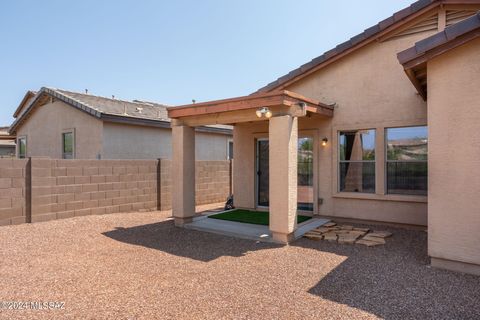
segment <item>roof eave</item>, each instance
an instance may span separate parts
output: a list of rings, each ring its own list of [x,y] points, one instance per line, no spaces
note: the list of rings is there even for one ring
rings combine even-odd
[[[279,105],[288,105],[294,103],[303,102],[310,108],[308,111],[329,116],[333,116],[333,107],[327,105],[315,100],[304,97],[296,93],[285,90],[272,92],[255,94],[247,96],[212,101],[167,108],[169,118],[175,119],[188,117],[213,114],[259,108],[259,106],[264,107],[269,107]]]
[[[412,47],[397,54],[398,61],[402,64],[407,75],[423,99],[427,100],[427,91],[419,83],[419,79],[415,74],[414,69],[422,68],[426,70],[428,61],[455,48],[460,46],[472,40],[480,37],[480,12],[471,17],[446,28],[445,30],[418,42]]]
[[[260,89],[255,93],[270,92],[274,90],[281,90],[328,65],[361,48],[369,44],[405,24],[410,22],[415,19],[442,5],[455,4],[466,4],[479,3],[471,0],[419,0],[408,7],[395,13],[390,17],[369,28],[333,49],[292,71],[286,75],[281,77]]]

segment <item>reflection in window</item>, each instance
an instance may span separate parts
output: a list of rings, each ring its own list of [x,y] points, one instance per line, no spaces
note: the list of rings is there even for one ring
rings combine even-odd
[[[233,141],[228,141],[228,159],[231,160],[233,159]]]
[[[387,161],[386,165],[387,177],[387,193],[392,194],[427,195],[427,179],[428,175],[427,164],[428,134],[426,126],[417,127],[390,128],[386,130],[387,138]]]
[[[360,130],[340,132],[339,137],[339,157],[340,161],[339,166],[339,190],[343,192],[375,193],[375,129],[369,130]]]
[[[74,139],[73,132],[66,132],[62,134],[62,145],[63,153],[62,155],[63,159],[73,159],[74,157]]]
[[[314,196],[313,187],[313,138],[298,138],[298,158],[297,162],[298,170],[297,205],[297,210],[313,211],[313,200]]]
[[[18,138],[17,142],[18,148],[18,158],[22,158],[20,159],[26,158],[26,137],[20,137],[22,138]]]

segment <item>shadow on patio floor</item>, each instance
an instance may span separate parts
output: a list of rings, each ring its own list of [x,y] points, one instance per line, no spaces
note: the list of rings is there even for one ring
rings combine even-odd
[[[342,245],[335,243],[302,239],[292,245],[327,252],[348,257],[344,262],[324,277],[312,288],[308,292],[326,299],[357,308],[387,319],[480,319],[480,277],[455,273],[428,267],[429,259],[427,255],[427,234],[422,231],[411,231],[393,228],[378,227],[379,230],[387,230],[393,232],[394,236],[383,246],[369,248],[358,245]]]
[[[228,256],[239,257],[244,255],[248,252],[267,249],[279,248],[281,245],[269,243],[259,243],[249,240],[244,240],[226,236],[174,227],[173,219],[161,222],[127,228],[117,228],[114,230],[103,233],[103,235],[115,240],[130,244],[141,246],[158,250],[171,254],[196,260],[207,262],[223,256]]]

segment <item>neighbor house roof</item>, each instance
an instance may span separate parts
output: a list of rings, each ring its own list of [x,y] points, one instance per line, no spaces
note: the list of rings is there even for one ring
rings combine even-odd
[[[10,135],[8,129],[10,128],[8,127],[0,127],[0,145],[5,146],[14,146],[15,144],[15,136]]]
[[[382,36],[409,22],[439,6],[451,4],[453,5],[464,4],[480,4],[480,0],[420,0],[415,2],[408,7],[401,10],[396,13],[348,40],[338,45],[334,48],[315,58],[303,65],[263,87],[256,92],[267,92],[275,90],[283,89],[287,86],[320,69],[339,59],[376,40]]]
[[[427,91],[427,65],[427,61],[452,49],[462,45],[474,39],[480,37],[480,11],[471,17],[448,27],[443,31],[417,42],[414,46],[397,54],[399,62],[404,66],[405,71],[412,82],[422,96],[426,99]]]
[[[16,118],[20,115],[22,110],[23,110],[25,105],[31,98],[35,96],[36,92],[37,91],[28,90],[24,96],[24,97],[17,108],[13,115],[14,118]]]
[[[25,107],[25,111],[19,115],[10,128],[10,132],[15,132],[19,126],[27,119],[30,114],[38,105],[46,102],[46,98],[52,98],[57,99],[75,108],[99,119],[104,121],[140,125],[170,128],[170,122],[165,105],[156,103],[136,100],[132,101],[128,101],[92,95],[90,94],[73,92],[65,90],[45,87],[42,87],[34,96]],[[223,126],[210,126],[197,129],[203,131],[231,134],[231,127]]]

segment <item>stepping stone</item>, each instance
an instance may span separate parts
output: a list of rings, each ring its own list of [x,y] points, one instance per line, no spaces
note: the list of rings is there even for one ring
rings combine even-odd
[[[346,235],[340,235],[338,239],[338,242],[344,244],[354,244],[355,242],[359,237],[359,235],[353,235],[350,234]]]
[[[325,233],[330,231],[332,229],[328,228],[321,227],[317,228],[313,230],[311,231],[313,231],[321,233]]]
[[[387,231],[374,231],[368,234],[368,235],[373,237],[386,238],[392,236],[392,233]]]
[[[368,234],[361,239],[363,240],[368,240],[366,241],[376,242],[380,244],[384,244],[386,243],[384,238],[377,237],[373,237],[369,235],[371,234]]]
[[[327,223],[326,223],[322,226],[327,227],[332,227],[338,225],[334,222],[329,222]]]
[[[324,236],[324,240],[331,241],[337,241],[337,234],[332,232],[328,232],[323,235]]]
[[[361,231],[353,230],[354,231],[349,231],[349,234],[354,235],[360,236],[364,236],[366,233],[365,231]]]
[[[382,244],[377,242],[361,239],[359,240],[358,240],[354,243],[364,245],[368,247],[380,245]]]
[[[368,232],[371,230],[368,228],[355,228],[357,227],[353,228],[353,230],[358,231]]]
[[[323,239],[323,236],[316,234],[315,234],[308,233],[304,235],[304,237],[309,239],[312,240],[318,241]]]
[[[345,230],[353,230],[353,226],[347,225],[343,225],[339,227],[342,229]]]

